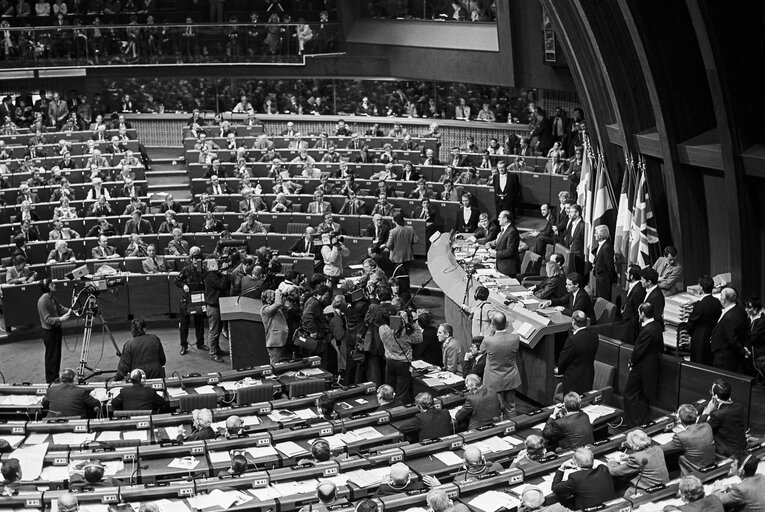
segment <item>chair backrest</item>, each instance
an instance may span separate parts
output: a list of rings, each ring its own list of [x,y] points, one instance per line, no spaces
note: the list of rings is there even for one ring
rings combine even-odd
[[[614,366],[596,360],[594,363],[594,370],[593,389],[601,389],[613,386],[616,370]]]
[[[594,306],[595,315],[597,324],[605,324],[615,322],[617,310],[616,305],[602,298],[598,297],[595,301]]]
[[[236,398],[237,404],[241,406],[256,403],[265,402],[273,400],[273,384],[260,384],[262,385],[257,385],[240,388],[236,390]]]
[[[73,263],[62,263],[58,264],[54,264],[50,266],[50,277],[53,279],[63,279],[69,273],[77,267],[77,264]]]
[[[318,379],[310,379],[300,380],[289,383],[288,388],[288,394],[290,398],[292,398],[320,392],[325,391],[325,381]]]
[[[217,395],[213,393],[207,394],[197,394],[181,396],[179,398],[179,410],[182,412],[190,412],[196,409],[208,409],[213,410],[217,408]]]
[[[287,234],[304,234],[307,227],[310,225],[306,223],[287,223]]]
[[[531,250],[526,250],[521,265],[520,273],[525,274],[538,274],[541,266],[542,261],[542,257]]]

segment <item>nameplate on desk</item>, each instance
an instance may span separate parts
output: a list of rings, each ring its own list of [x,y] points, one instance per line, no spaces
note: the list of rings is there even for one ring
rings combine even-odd
[[[493,471],[476,477],[478,480],[482,480],[498,476],[500,473],[497,471]]]
[[[66,457],[62,457],[64,458],[54,458],[53,463],[53,465],[58,466],[68,465],[68,461]]]
[[[101,500],[102,503],[116,503],[118,500],[118,495],[114,494],[109,494],[111,495],[104,495]]]
[[[195,447],[191,447],[190,452],[192,455],[199,454],[204,454],[204,446],[193,446]]]
[[[532,411],[526,413],[527,416],[534,416],[542,413],[548,410],[544,408],[541,409],[539,409]]]
[[[323,472],[323,476],[326,477],[333,476],[338,474],[339,470],[337,467],[329,467],[331,468],[326,468]]]
[[[350,416],[350,419],[359,419],[368,417],[370,415],[367,413],[359,413]]]
[[[440,441],[440,439],[425,439],[419,442],[422,445],[427,445],[435,443]]]
[[[161,487],[165,487],[169,486],[169,482],[165,481],[160,481],[158,482],[146,483],[145,486],[147,488]]]
[[[583,511],[588,512],[594,512],[598,510],[601,510],[606,508],[606,504],[602,504],[590,507],[583,508]]]
[[[403,455],[401,454],[395,454],[390,457],[389,462],[392,463],[399,462],[403,460]]]
[[[456,441],[452,441],[450,445],[450,449],[454,450],[455,449],[461,448],[463,445],[463,441],[461,440],[454,440]]]
[[[645,491],[648,493],[653,493],[666,488],[666,484],[657,484],[646,488],[645,487]]]
[[[217,375],[213,376],[208,376],[207,383],[210,384],[214,384],[219,382],[219,376]]]
[[[123,453],[122,460],[125,461],[131,461],[135,460],[136,454],[134,453],[125,453],[124,455]]]
[[[406,495],[411,496],[423,494],[427,493],[430,489],[427,487],[420,489],[414,489],[406,492]]]
[[[474,430],[479,431],[484,431],[495,427],[495,425],[493,424],[486,424],[488,425],[481,426],[474,429]]]
[[[265,407],[260,407],[258,410],[258,414],[267,414],[271,412],[271,407],[269,406],[263,406]]]
[[[177,446],[181,445],[184,443],[182,441],[174,440],[171,440],[163,442],[160,443],[160,447],[164,447]]]
[[[315,467],[314,465],[310,464],[297,464],[299,465],[295,465],[291,466],[291,469],[296,470],[302,469]]]
[[[25,508],[41,508],[42,504],[42,500],[38,498],[32,498],[30,499],[25,499]]]
[[[505,435],[511,434],[515,433],[516,429],[516,425],[514,424],[513,424],[506,426],[506,427],[504,431]]]
[[[73,429],[74,432],[87,432],[87,425],[75,425]]]
[[[511,476],[508,481],[509,484],[517,484],[522,482],[524,477],[525,476],[521,473],[516,473]]]
[[[15,434],[23,434],[24,432],[24,427],[20,426],[14,426],[16,427],[12,427],[12,433]]]
[[[153,383],[152,385],[152,389],[157,390],[163,390],[163,386],[162,383]]]
[[[715,463],[716,464],[714,464],[699,468],[698,471],[702,473],[707,473],[719,467],[719,465]]]
[[[264,376],[268,376],[273,375],[273,370],[269,368],[270,369],[265,369],[262,371],[262,375]]]
[[[45,421],[47,422],[45,423],[52,424],[61,424],[68,423],[69,420],[65,419],[50,419]]]
[[[257,479],[253,480],[252,485],[253,488],[259,488],[268,486],[268,479],[266,478],[259,478],[261,479]]]
[[[178,496],[192,496],[194,491],[192,487],[188,487],[184,488],[178,489]]]
[[[144,429],[149,428],[150,424],[151,423],[147,420],[141,420],[143,421],[138,421],[136,424],[136,428],[139,429]]]
[[[307,424],[298,424],[300,425],[295,425],[291,427],[290,426],[290,430],[300,430],[309,428],[309,425]]]
[[[36,390],[36,394],[41,395],[42,395],[46,394],[47,390],[44,388],[37,388]]]

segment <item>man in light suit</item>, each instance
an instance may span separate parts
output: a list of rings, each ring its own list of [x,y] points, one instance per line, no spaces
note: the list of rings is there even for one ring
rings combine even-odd
[[[562,384],[562,393],[565,395],[571,391],[581,394],[589,391],[593,388],[594,374],[594,363],[599,344],[599,335],[587,326],[588,319],[583,311],[576,310],[572,316],[572,324],[573,334],[567,338],[560,354],[556,373],[563,375]]]
[[[543,437],[553,446],[557,446],[557,452],[574,450],[594,443],[593,427],[587,414],[581,411],[581,396],[575,392],[569,392],[564,397],[563,404],[559,404],[552,415],[548,419],[543,430]]]
[[[492,325],[495,331],[492,335],[485,336],[480,350],[486,353],[486,364],[483,381],[486,388],[498,394],[501,402],[504,419],[509,419],[515,416],[515,396],[516,390],[521,384],[520,374],[518,370],[516,362],[520,341],[519,335],[508,331],[507,319],[503,313],[496,311],[492,317]]]
[[[737,373],[742,370],[745,358],[749,356],[748,342],[749,328],[748,316],[745,311],[737,302],[737,292],[732,288],[726,287],[721,290],[720,299],[722,307],[722,313],[710,336],[710,346],[712,354],[712,366]]]
[[[711,426],[705,422],[697,423],[698,415],[697,409],[692,404],[683,404],[678,408],[677,416],[684,429],[675,433],[671,441],[661,446],[665,453],[680,452],[679,465],[683,474],[689,474],[696,471],[700,468],[708,466],[715,462],[714,434]]]
[[[653,305],[645,301],[639,308],[641,327],[628,365],[629,372],[624,392],[624,417],[628,426],[632,427],[644,424],[648,420],[650,401],[658,395],[659,388],[657,376],[659,368],[659,356],[663,351],[663,326],[654,317]]]
[[[501,415],[501,405],[497,394],[489,390],[482,385],[482,378],[475,374],[468,374],[465,379],[465,384],[468,392],[465,397],[465,403],[458,411],[455,418],[458,424],[468,421],[468,429],[473,430],[498,421]]]
[[[497,238],[492,244],[495,248],[492,255],[496,256],[496,267],[497,271],[507,276],[513,277],[517,275],[520,270],[520,259],[518,251],[520,242],[520,236],[517,229],[512,224],[511,212],[504,210],[499,215],[500,233]]]
[[[243,199],[239,203],[239,209],[240,213],[244,213],[252,211],[257,212],[262,211],[266,211],[268,208],[263,197],[253,195],[253,189],[247,188],[242,190]]]
[[[386,244],[390,252],[389,257],[391,261],[396,265],[401,265],[400,275],[408,276],[410,263],[414,260],[413,247],[419,240],[412,226],[406,225],[406,221],[401,213],[396,213],[393,218],[395,226],[390,232]],[[406,285],[405,289],[409,289]]]
[[[48,105],[48,115],[52,126],[61,126],[67,118],[69,111],[68,107],[65,101],[61,100],[60,96],[58,92],[54,92],[52,101]]]
[[[602,298],[610,302],[612,294],[612,285],[617,279],[617,275],[614,260],[614,251],[613,246],[610,240],[610,234],[608,226],[604,225],[599,225],[594,228],[594,234],[597,245],[592,251],[592,272],[595,282],[594,296]]]
[[[147,247],[147,257],[142,262],[143,272],[147,274],[160,273],[168,272],[165,260],[163,256],[157,256],[157,250],[155,244],[149,244]]]
[[[314,201],[310,202],[307,208],[307,213],[312,214],[323,214],[327,212],[332,212],[331,204],[323,199],[324,194],[321,190],[317,190],[314,194]]]
[[[677,256],[677,249],[673,246],[668,246],[664,248],[662,257],[658,258],[653,267],[658,272],[659,276],[658,286],[662,291],[665,296],[670,296],[684,291],[683,274],[683,267],[679,262]]]
[[[726,509],[731,507],[738,511],[747,512],[760,512],[765,510],[765,474],[758,473],[757,469],[760,462],[756,454],[752,453],[747,456],[737,467],[739,476],[743,479],[740,483],[729,486],[722,491],[718,491],[717,493]]]
[[[117,253],[115,247],[108,245],[108,239],[105,235],[100,236],[98,241],[98,245],[92,249],[91,254],[94,259],[112,259],[121,257]]]
[[[702,298],[694,304],[687,321],[687,332],[691,336],[690,347],[690,357],[692,362],[711,365],[712,361],[710,342],[711,335],[721,316],[722,308],[720,301],[713,296],[714,280],[708,276],[700,276],[697,282],[702,291]]]

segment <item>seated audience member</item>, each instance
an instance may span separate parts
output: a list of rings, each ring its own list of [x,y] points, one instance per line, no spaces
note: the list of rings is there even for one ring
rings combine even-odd
[[[747,455],[739,464],[736,460],[731,468],[731,474],[741,476],[741,482],[726,486],[721,490],[715,493],[720,499],[726,509],[749,512],[754,511],[765,510],[765,474],[758,472],[759,459],[756,453]]]
[[[142,258],[147,256],[147,245],[143,242],[138,234],[130,235],[130,242],[127,247],[125,251],[125,257],[140,257]]]
[[[378,195],[378,200],[373,208],[372,213],[373,216],[378,214],[384,217],[387,216],[391,216],[394,208],[394,205],[388,202],[387,198],[387,194],[383,193]]]
[[[429,506],[429,510],[433,512],[468,512],[469,510],[467,506],[462,503],[454,503],[452,499],[449,498],[445,490],[441,488],[433,488],[428,493],[426,497],[426,502]]]
[[[462,375],[466,377],[466,386],[467,384],[467,377],[472,374],[481,377],[484,373],[486,361],[485,354],[480,348],[484,338],[483,336],[473,336],[469,350],[465,355],[465,359],[463,363],[463,368]]]
[[[111,477],[105,477],[106,466],[99,460],[85,460],[70,465],[70,474],[68,488],[72,491],[84,491],[91,490],[98,487],[111,487],[119,485],[119,481]]]
[[[503,469],[502,465],[496,462],[487,462],[485,457],[480,448],[473,446],[469,446],[464,450],[463,457],[463,470],[457,473],[454,479],[455,484],[479,479],[484,475],[491,473],[500,471]]]
[[[68,248],[68,243],[64,240],[58,240],[55,244],[55,248],[49,254],[47,258],[47,264],[71,262],[75,261],[75,255],[73,251]]]
[[[99,196],[97,200],[89,207],[86,213],[86,217],[91,217],[110,216],[116,214],[111,205],[105,196]]]
[[[738,456],[747,448],[745,414],[743,405],[732,400],[730,383],[722,379],[716,379],[713,384],[711,390],[711,398],[705,407],[698,422],[706,422],[711,426],[714,436],[715,454],[725,457]]]
[[[395,406],[395,399],[396,395],[393,387],[387,384],[383,384],[378,387],[376,396],[377,396],[379,407],[378,405],[378,409],[382,410],[389,409]]]
[[[499,226],[496,220],[489,220],[487,213],[482,213],[479,215],[478,228],[468,238],[469,241],[484,245],[495,240],[498,237],[500,230]]]
[[[559,503],[555,503],[548,506],[544,506],[546,497],[544,492],[540,487],[533,485],[527,485],[524,489],[520,497],[521,508],[519,510],[526,512],[571,512],[570,510]]]
[[[173,239],[168,244],[166,250],[166,254],[174,256],[185,256],[189,255],[190,248],[189,247],[189,243],[183,239],[183,233],[181,228],[174,228],[172,231]],[[212,214],[207,214],[206,216]]]
[[[132,385],[122,387],[119,394],[111,400],[113,410],[150,410],[155,413],[161,411],[169,406],[168,402],[158,395],[153,388],[145,386],[146,378],[145,372],[141,368],[130,371],[129,380]]]
[[[96,224],[89,229],[85,236],[88,237],[113,236],[117,234],[114,225],[108,222],[105,216],[100,216]]]
[[[193,425],[193,432],[184,440],[189,441],[196,441],[203,440],[214,439],[218,436],[211,426],[213,421],[212,412],[208,409],[196,409],[192,411]]]
[[[224,224],[219,220],[215,218],[211,212],[205,213],[204,222],[202,228],[202,232],[209,233],[219,233],[224,230]]]
[[[415,402],[420,412],[412,418],[406,421],[400,425],[399,430],[404,433],[412,433],[417,432],[419,441],[430,439],[438,439],[450,435],[454,433],[451,416],[448,411],[441,409],[435,409],[433,401],[433,396],[427,392],[423,392],[416,395]]]
[[[172,233],[176,229],[180,229],[182,232],[184,228],[183,224],[175,219],[176,214],[174,210],[167,210],[165,213],[165,220],[161,224],[157,232],[166,234],[167,233]]]
[[[581,411],[581,398],[577,392],[570,392],[565,395],[563,404],[559,404],[547,421],[543,431],[543,436],[552,446],[557,445],[557,451],[565,451],[587,446],[594,443],[593,429],[587,414]]]
[[[210,179],[210,185],[206,189],[206,194],[209,196],[225,195],[230,193],[226,182],[222,182],[217,175],[213,175]]]
[[[67,368],[62,371],[60,375],[60,384],[54,384],[49,387],[42,401],[42,408],[48,411],[48,417],[78,417],[83,418],[93,416],[100,410],[101,406],[100,402],[91,396],[89,390],[78,386],[74,385],[75,374],[74,370]]]
[[[347,197],[342,206],[339,213],[342,215],[365,215],[367,211],[366,203],[362,200],[358,198],[356,192],[352,190],[348,190]]]
[[[232,415],[227,418],[225,424],[225,434],[227,438],[233,438],[242,435],[246,429],[246,426],[244,421],[240,416],[236,415]]]
[[[563,271],[556,262],[549,261],[545,264],[546,278],[540,283],[529,288],[537,299],[544,300],[562,299],[567,295],[566,286],[566,281]]]
[[[377,498],[397,494],[423,489],[428,482],[432,482],[436,479],[428,475],[423,476],[423,481],[418,480],[416,476],[411,474],[410,469],[406,464],[399,462],[392,465],[387,479],[383,480],[374,496]]]
[[[34,281],[37,277],[37,273],[28,268],[26,259],[22,254],[18,254],[12,258],[13,265],[8,267],[6,274],[6,279],[5,284],[22,284]]]
[[[79,238],[80,234],[68,227],[65,227],[60,219],[52,220],[53,229],[50,230],[48,236],[48,240],[67,240]]]
[[[255,212],[250,212],[245,215],[245,220],[239,227],[236,232],[239,233],[257,234],[258,233],[266,233],[267,231],[263,224],[258,221]]]
[[[312,214],[322,214],[322,215],[326,212],[332,212],[332,208],[329,202],[324,200],[324,194],[321,190],[317,190],[314,194],[314,201],[310,202],[307,207],[307,213]]]
[[[19,460],[15,458],[4,459],[0,468],[0,473],[3,477],[2,486],[4,489],[4,494],[11,494],[18,490],[23,475],[21,466]]]
[[[338,498],[337,487],[333,482],[327,481],[323,481],[318,484],[316,488],[316,495],[319,500],[318,504],[311,504],[303,506],[298,512],[327,512],[338,506],[336,502]]]
[[[303,458],[298,461],[298,466],[309,465],[313,466],[319,463],[327,462],[331,458],[332,454],[331,448],[329,442],[322,438],[317,438],[311,445],[311,453],[310,458]]]
[[[289,249],[289,254],[293,256],[297,256],[318,258],[320,248],[316,244],[314,239],[316,231],[315,229],[309,226],[306,229],[302,238],[296,241]]]
[[[364,230],[364,235],[373,239],[372,244],[379,247],[384,247],[388,241],[388,237],[390,233],[390,229],[383,220],[383,214],[377,213],[372,215],[372,223]]]
[[[581,311],[585,313],[592,323],[595,323],[595,314],[592,300],[584,287],[583,277],[577,273],[571,273],[566,276],[566,289],[568,293],[564,297],[555,299],[550,299],[550,305],[555,306],[563,306],[565,315],[571,316],[574,311]]]
[[[59,205],[54,210],[53,218],[56,219],[66,220],[75,219],[78,217],[76,209],[70,206],[70,198],[66,197],[61,197],[59,200]]]
[[[107,236],[101,235],[98,240],[97,246],[91,250],[91,254],[93,259],[113,259],[121,257],[117,252],[114,246],[109,245]]]
[[[670,480],[662,448],[657,445],[652,445],[652,440],[644,431],[637,429],[628,432],[626,442],[629,449],[627,453],[623,454],[620,460],[608,461],[608,470],[613,477],[631,477],[631,485],[624,494],[625,498],[631,496],[639,489],[645,489],[655,485],[664,484]]]
[[[588,448],[578,448],[572,458],[561,464],[555,474],[552,485],[552,491],[558,496],[561,501],[568,500],[572,501],[578,510],[598,506],[605,502],[617,498],[612,476],[604,465],[594,467],[594,457],[592,451]],[[564,474],[568,470],[572,471],[564,481]]]
[[[163,256],[158,256],[156,246],[153,244],[149,244],[146,248],[146,257],[142,262],[142,266],[144,274],[162,273],[167,272],[167,267],[166,262]]]
[[[323,222],[318,225],[316,229],[319,234],[330,234],[339,235],[344,233],[344,232],[340,224],[334,221],[333,214],[330,212],[325,212],[323,215]]]
[[[131,219],[126,222],[123,235],[129,235],[135,233],[142,235],[151,234],[154,232],[152,227],[149,221],[142,218],[142,214],[139,209],[132,212]]]
[[[245,473],[248,467],[248,461],[246,456],[241,452],[233,452],[229,468],[221,471],[217,474],[219,479],[229,478],[242,475]]]
[[[724,512],[723,504],[719,496],[715,494],[705,495],[705,491],[703,483],[694,475],[686,475],[681,478],[678,485],[678,497],[686,504],[677,508],[681,511],[686,512]]]
[[[437,333],[438,339],[442,346],[442,367],[445,371],[449,371],[461,376],[462,368],[462,363],[464,359],[464,353],[462,347],[462,343],[453,337],[453,327],[449,324],[444,323],[439,326]]]
[[[679,464],[683,474],[688,474],[715,463],[715,451],[714,434],[710,425],[705,422],[697,423],[698,412],[694,406],[689,404],[683,404],[678,408],[677,415],[683,430],[676,432],[669,443],[662,445],[664,453],[680,452]]]
[[[678,250],[673,246],[664,247],[663,256],[658,258],[653,267],[659,275],[657,285],[666,297],[685,291],[683,280],[683,268],[677,259]]]
[[[426,197],[421,200],[421,204],[418,208],[413,211],[412,218],[417,219],[422,219],[426,221],[426,224],[431,223],[435,221],[437,215],[437,211],[435,207],[431,205],[429,198]]]

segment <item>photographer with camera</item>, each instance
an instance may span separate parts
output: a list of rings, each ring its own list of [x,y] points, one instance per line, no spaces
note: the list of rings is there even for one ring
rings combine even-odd
[[[343,243],[344,238],[340,236],[331,235],[329,244],[322,246],[321,253],[324,263],[323,272],[327,277],[329,282],[335,287],[343,273],[343,257],[349,257],[350,251]]]
[[[392,310],[384,309],[381,313],[382,318],[388,315],[388,322],[379,326],[379,335],[384,348],[386,365],[385,376],[385,383],[394,387],[396,398],[401,405],[410,403],[412,399],[412,384],[413,380],[410,371],[412,356],[412,345],[422,343],[422,329],[409,312],[403,309],[403,304],[399,298],[391,302]]]
[[[216,260],[212,259],[207,261],[207,271],[204,277],[205,302],[208,321],[208,342],[210,358],[214,361],[219,362],[224,362],[221,356],[229,355],[229,352],[221,349],[219,341],[222,327],[219,298],[228,293],[231,285],[230,279],[227,271],[220,269],[221,264],[226,264],[222,257]]]
[[[202,308],[202,304],[199,304],[198,309],[192,304],[191,295],[197,293],[203,293],[205,289],[201,249],[195,246],[190,249],[190,261],[180,272],[175,280],[175,285],[182,289],[184,293],[180,301],[179,316],[180,320],[179,325],[180,343],[181,347],[180,354],[185,355],[188,351],[188,334],[190,322],[193,316],[196,338],[196,347],[200,350],[208,350],[208,346],[204,342],[204,320]]]
[[[304,333],[308,333],[309,337],[318,342],[314,350],[315,354],[324,354],[324,349],[330,333],[329,322],[327,317],[324,313],[324,308],[331,304],[332,293],[330,288],[324,284],[319,284],[314,287],[310,297],[305,301],[301,321],[301,328]],[[326,357],[323,357],[323,365],[326,369]]]

